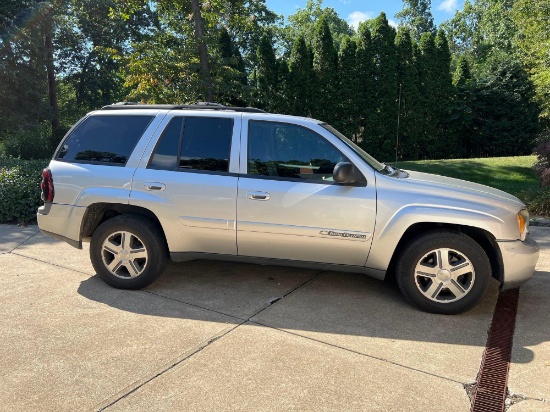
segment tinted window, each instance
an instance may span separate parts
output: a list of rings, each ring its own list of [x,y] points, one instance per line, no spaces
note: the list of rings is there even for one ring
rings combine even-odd
[[[153,118],[153,116],[90,116],[79,125],[65,141],[56,158],[68,161],[101,162],[121,165],[125,164],[137,142]]]
[[[230,153],[233,124],[233,120],[225,118],[216,118],[190,117],[185,119],[184,124],[184,129],[179,168],[214,171],[227,172],[229,165],[229,157]]]
[[[248,174],[304,179],[326,180],[331,181],[334,167],[337,163],[349,160],[336,149],[333,145],[320,135],[304,127],[300,126],[282,123],[257,121],[251,121],[249,125],[248,148]]]
[[[157,145],[149,166],[158,169],[176,170],[178,151],[182,128],[183,118],[181,117],[177,117],[172,119],[162,134]]]

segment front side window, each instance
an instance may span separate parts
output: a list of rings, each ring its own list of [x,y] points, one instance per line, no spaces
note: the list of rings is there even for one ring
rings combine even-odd
[[[248,175],[254,175],[324,181],[331,182],[334,168],[337,163],[349,161],[344,155],[322,136],[305,127],[286,123],[259,121],[250,121],[248,139]]]
[[[70,161],[87,163],[94,162],[118,165],[125,165],[139,139],[153,118],[153,116],[137,115],[103,115],[99,116],[90,116],[77,126],[64,142],[57,155],[56,159],[64,161]]]

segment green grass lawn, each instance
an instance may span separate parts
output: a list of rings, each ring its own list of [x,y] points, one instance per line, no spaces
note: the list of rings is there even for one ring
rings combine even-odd
[[[403,169],[424,172],[457,178],[482,184],[496,188],[512,194],[523,200],[523,196],[522,192],[539,188],[538,179],[531,168],[536,160],[536,156],[518,156],[516,157],[484,158],[468,159],[461,159],[426,161],[411,161],[405,162],[389,163]]]

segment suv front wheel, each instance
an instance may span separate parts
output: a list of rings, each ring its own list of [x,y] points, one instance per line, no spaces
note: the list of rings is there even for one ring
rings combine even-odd
[[[108,284],[114,287],[124,289],[140,289],[150,284],[160,276],[166,267],[168,258],[163,235],[157,225],[147,218],[137,215],[119,215],[102,223],[93,234],[90,245],[90,256],[92,264],[97,274]]]
[[[463,233],[439,230],[423,234],[415,238],[406,246],[399,259],[396,270],[396,277],[399,288],[408,301],[419,308],[428,312],[444,314],[456,314],[464,312],[473,307],[485,294],[491,274],[491,268],[489,260],[485,252],[478,243]]]

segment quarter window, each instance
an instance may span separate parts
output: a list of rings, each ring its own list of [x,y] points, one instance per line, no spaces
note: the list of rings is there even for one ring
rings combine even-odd
[[[349,161],[344,155],[322,136],[302,126],[284,123],[260,121],[249,121],[248,148],[248,174],[255,175],[312,180],[331,181],[334,168],[337,163]]]

